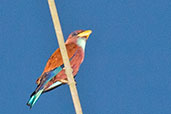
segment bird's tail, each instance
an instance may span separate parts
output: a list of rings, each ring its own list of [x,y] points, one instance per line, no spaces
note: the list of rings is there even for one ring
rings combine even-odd
[[[42,89],[37,92],[33,92],[33,93],[30,98],[28,102],[27,103],[28,106],[30,106],[30,110],[31,109],[38,99],[42,93],[44,89]]]

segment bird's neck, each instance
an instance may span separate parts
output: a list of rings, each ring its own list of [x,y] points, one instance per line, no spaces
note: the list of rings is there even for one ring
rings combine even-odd
[[[86,39],[82,38],[78,38],[76,44],[77,42],[77,45],[81,47],[83,50],[84,51],[85,51],[86,41]]]

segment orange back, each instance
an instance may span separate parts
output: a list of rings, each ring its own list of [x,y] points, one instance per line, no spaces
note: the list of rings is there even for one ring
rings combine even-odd
[[[48,72],[64,64],[63,63],[63,62],[61,54],[59,47],[51,56],[48,60],[43,72],[41,76],[37,79],[36,83],[39,84],[40,82],[40,80],[42,76],[45,72]],[[75,53],[78,48],[78,46],[74,43],[70,43],[72,44],[66,44],[66,47],[68,54],[69,59],[72,58],[72,57]]]

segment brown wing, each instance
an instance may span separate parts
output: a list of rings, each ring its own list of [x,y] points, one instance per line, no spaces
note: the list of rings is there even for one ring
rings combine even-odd
[[[36,83],[39,85],[40,83],[40,79],[41,79],[43,74],[46,72],[48,72],[64,64],[63,63],[63,62],[61,54],[59,47],[51,56],[48,60],[43,72],[41,76],[37,79]],[[72,44],[66,44],[66,47],[68,54],[69,59],[72,58],[72,57],[75,53],[78,48],[78,46],[74,43],[70,43]]]

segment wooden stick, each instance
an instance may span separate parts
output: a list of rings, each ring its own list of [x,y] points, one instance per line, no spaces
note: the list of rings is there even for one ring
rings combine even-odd
[[[48,2],[52,18],[55,30],[56,33],[59,46],[63,60],[65,68],[65,72],[67,76],[68,82],[69,82],[68,85],[69,85],[72,97],[72,98],[74,105],[76,113],[77,114],[82,114],[82,110],[80,102],[78,95],[78,93],[76,87],[74,77],[73,79],[72,69],[70,65],[70,64],[66,48],[64,42],[63,34],[62,31],[58,15],[56,7],[55,2],[54,0],[48,0]]]

